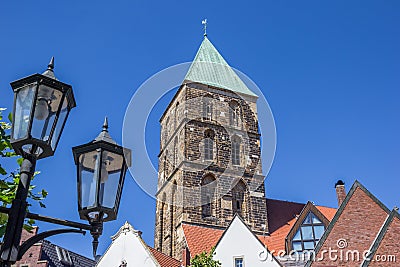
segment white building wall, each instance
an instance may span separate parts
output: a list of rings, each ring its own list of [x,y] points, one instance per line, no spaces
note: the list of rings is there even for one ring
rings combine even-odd
[[[231,224],[222,237],[215,249],[215,254],[214,259],[219,260],[223,267],[235,267],[234,258],[243,258],[244,262],[243,267],[277,267],[281,266],[265,248],[253,233],[246,226],[239,217],[235,217]]]
[[[99,267],[119,267],[124,259],[127,263],[127,267],[159,267],[146,245],[140,236],[140,232],[133,229],[133,227],[127,223],[121,227],[117,234],[112,237],[113,240],[110,246],[105,253],[100,259],[96,266]]]

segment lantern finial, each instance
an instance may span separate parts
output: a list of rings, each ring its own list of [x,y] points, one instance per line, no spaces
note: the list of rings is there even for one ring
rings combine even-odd
[[[103,130],[102,131],[108,132],[108,126],[109,128],[108,124],[108,120],[107,115],[104,120],[104,122],[102,128]]]
[[[53,56],[50,61],[48,65],[48,67],[46,71],[44,71],[42,75],[52,78],[56,80],[57,80],[54,74],[54,56]]]
[[[105,141],[113,144],[117,144],[116,143],[111,137],[108,131],[109,126],[108,123],[108,119],[106,116],[103,124],[102,129],[102,130],[98,136],[96,137],[94,141]]]
[[[53,71],[54,67],[54,57],[53,55],[48,65],[48,70],[49,70]]]

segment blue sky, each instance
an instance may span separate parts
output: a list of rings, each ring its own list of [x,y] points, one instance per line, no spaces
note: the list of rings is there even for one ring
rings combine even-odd
[[[321,205],[336,206],[334,184],[337,179],[343,179],[349,188],[354,180],[358,179],[390,208],[400,204],[400,143],[399,106],[400,87],[400,2],[395,0],[381,1],[228,1],[95,1],[39,1],[4,1],[0,2],[0,106],[10,108],[13,100],[9,82],[45,69],[51,55],[56,57],[55,73],[59,79],[73,85],[77,106],[71,113],[55,156],[38,162],[37,168],[43,172],[34,183],[48,190],[47,209],[33,207],[32,211],[71,220],[78,220],[76,197],[76,174],[70,147],[88,142],[98,134],[105,114],[109,117],[111,135],[120,143],[125,110],[136,89],[153,74],[169,66],[192,60],[203,38],[201,20],[207,17],[209,38],[231,65],[248,75],[260,87],[267,99],[274,115],[277,129],[277,148],[275,161],[266,181],[267,197],[303,202],[310,200]],[[154,199],[144,194],[128,174],[126,181],[118,220],[106,224],[98,251],[102,254],[110,242],[109,237],[127,220],[143,233],[144,240],[152,246],[155,212]],[[169,94],[158,103],[148,123],[152,133],[147,135],[147,148],[155,162],[159,147],[159,130],[158,119],[173,94]],[[85,255],[91,256],[91,238],[71,234],[52,238],[54,242]],[[40,223],[41,230],[52,229],[51,225]]]

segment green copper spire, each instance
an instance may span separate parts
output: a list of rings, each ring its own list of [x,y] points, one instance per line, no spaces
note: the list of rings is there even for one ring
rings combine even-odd
[[[195,82],[201,83],[229,90],[238,93],[253,96],[257,96],[243,82],[208,39],[206,35],[186,75],[185,80]]]

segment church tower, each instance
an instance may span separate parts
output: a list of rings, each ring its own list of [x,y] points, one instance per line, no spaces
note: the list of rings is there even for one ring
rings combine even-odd
[[[180,258],[182,251],[185,247],[182,224],[192,224],[222,229],[228,226],[235,214],[239,214],[254,232],[261,233],[268,231],[265,193],[261,163],[260,134],[258,128],[258,122],[256,101],[258,97],[245,84],[228,64],[205,35],[205,37],[185,78],[185,79],[160,119],[161,128],[155,234],[155,248],[172,257]]]

